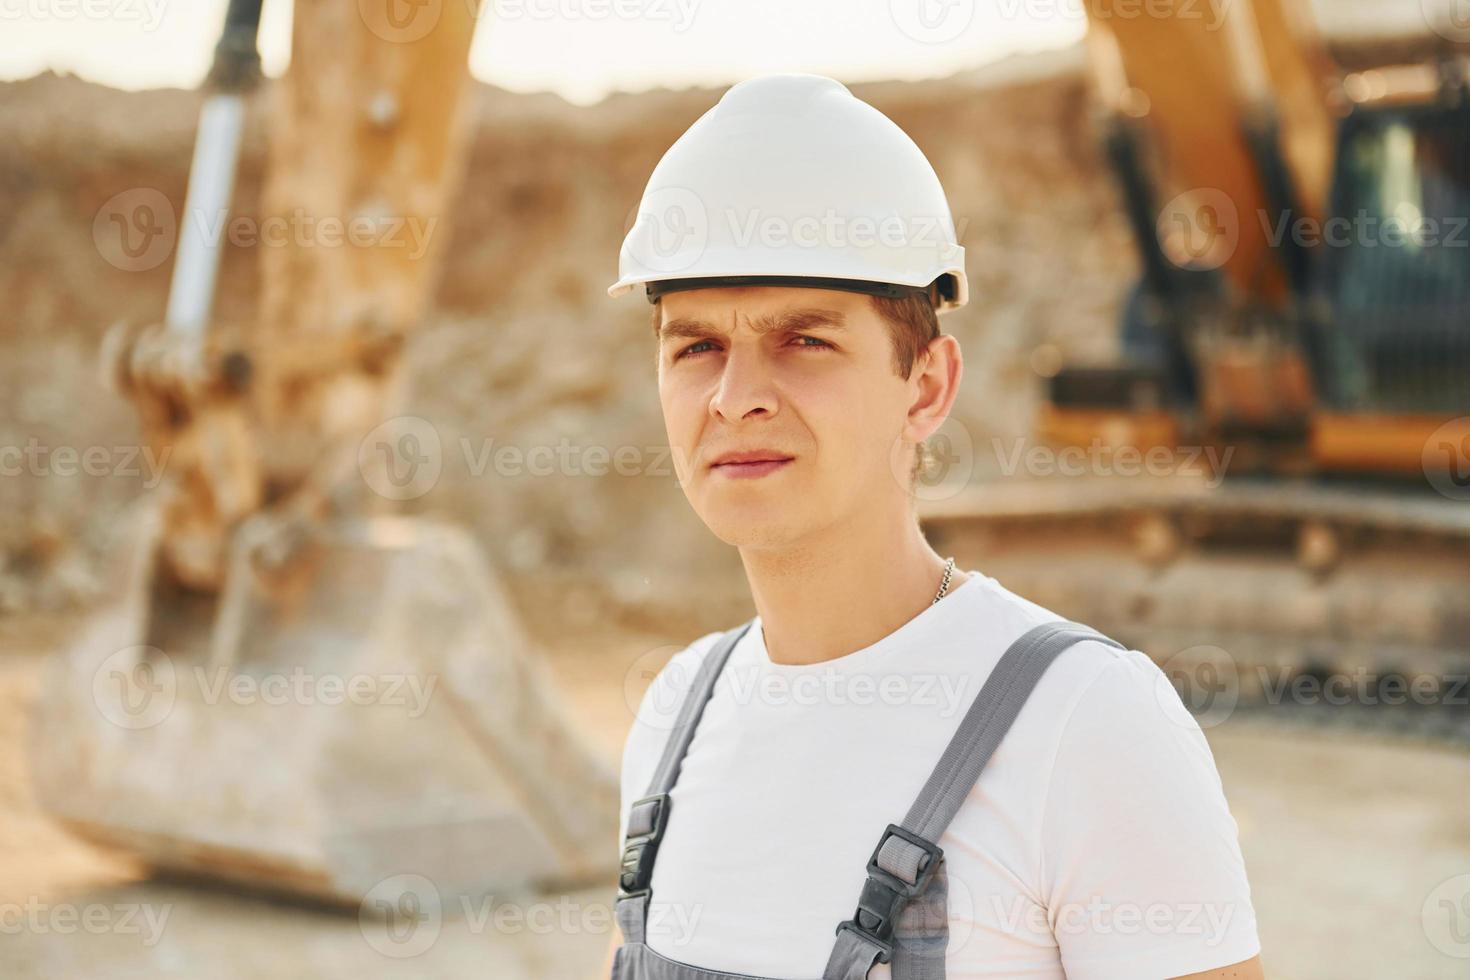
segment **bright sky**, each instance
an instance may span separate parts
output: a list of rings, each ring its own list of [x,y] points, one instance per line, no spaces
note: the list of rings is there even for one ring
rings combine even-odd
[[[850,81],[941,76],[1017,52],[1064,46],[1080,39],[1086,29],[1080,0],[485,0],[470,65],[474,77],[514,91],[556,91],[575,103],[593,103],[612,90],[639,90],[657,86],[720,85],[768,71],[813,71]],[[207,71],[227,0],[0,0],[0,78],[24,78],[49,68],[126,89],[196,85]],[[268,75],[280,75],[289,60],[290,0],[264,0],[261,48]],[[362,6],[395,3],[402,14],[413,3],[455,3],[469,0],[354,0]]]

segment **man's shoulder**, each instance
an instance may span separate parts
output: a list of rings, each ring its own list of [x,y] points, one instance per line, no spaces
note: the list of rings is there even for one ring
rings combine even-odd
[[[975,616],[983,617],[998,640],[997,657],[1033,629],[1048,624],[1066,621],[1097,631],[1100,637],[1078,639],[1061,651],[1053,667],[1043,675],[1043,679],[1053,684],[1061,682],[1079,694],[1095,681],[1101,672],[1115,662],[1141,659],[1151,665],[1147,657],[1139,651],[1114,646],[1103,638],[1114,639],[1087,623],[1072,619],[1010,590],[994,579],[987,577],[978,591]]]
[[[1121,644],[1116,647],[1101,637],[1077,640],[1060,653],[1037,684],[1038,699],[1046,702],[1045,715],[1062,722],[1053,731],[1059,740],[1064,731],[1112,732],[1119,738],[1140,737],[1147,731],[1184,734],[1186,738],[1198,737],[1199,727],[1164,670],[1147,653],[1127,646],[1125,642],[1098,630],[1101,635]],[[1002,633],[1001,643],[1008,646],[1036,626],[1066,620],[1094,629],[1089,623],[1073,620],[1009,590],[992,578],[986,582],[985,613]]]

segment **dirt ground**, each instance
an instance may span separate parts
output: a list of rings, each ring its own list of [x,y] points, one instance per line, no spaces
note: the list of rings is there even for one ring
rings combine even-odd
[[[384,940],[383,926],[339,911],[306,908],[188,883],[153,880],[129,859],[78,842],[46,820],[32,797],[25,751],[27,714],[45,652],[65,642],[72,620],[34,616],[0,620],[0,865],[1,978],[12,979],[207,977],[228,980],[305,976],[327,979],[484,977],[488,966],[499,980],[591,977],[609,942],[611,887],[516,898],[517,915],[503,915],[499,901],[445,917],[431,945],[414,956]],[[1465,963],[1433,945],[1420,914],[1444,881],[1470,871],[1470,829],[1462,819],[1464,786],[1470,785],[1470,755],[1427,744],[1233,719],[1208,731],[1246,853],[1267,970],[1272,980],[1343,980],[1349,978],[1448,980],[1464,976]],[[610,760],[616,759],[630,716],[622,681],[633,659],[652,645],[648,634],[551,635],[538,634],[559,684]],[[89,929],[58,916],[67,910],[117,927]]]

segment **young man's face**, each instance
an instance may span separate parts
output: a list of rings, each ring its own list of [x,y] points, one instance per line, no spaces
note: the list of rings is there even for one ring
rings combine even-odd
[[[795,541],[803,535],[884,507],[908,507],[908,477],[913,445],[929,431],[916,432],[908,413],[918,390],[921,362],[907,381],[896,374],[890,330],[864,294],[812,288],[761,286],[678,291],[663,296],[658,352],[659,395],[679,481],[694,510],[720,539],[735,546],[772,547]],[[784,462],[744,465],[715,465],[725,454],[752,451]]]

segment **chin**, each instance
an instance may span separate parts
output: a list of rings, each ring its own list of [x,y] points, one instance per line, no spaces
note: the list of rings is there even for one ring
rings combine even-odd
[[[749,502],[739,505],[724,501],[696,509],[700,518],[715,536],[726,544],[740,548],[762,548],[782,546],[801,537],[805,526],[802,514],[794,513],[789,498],[771,502]]]

